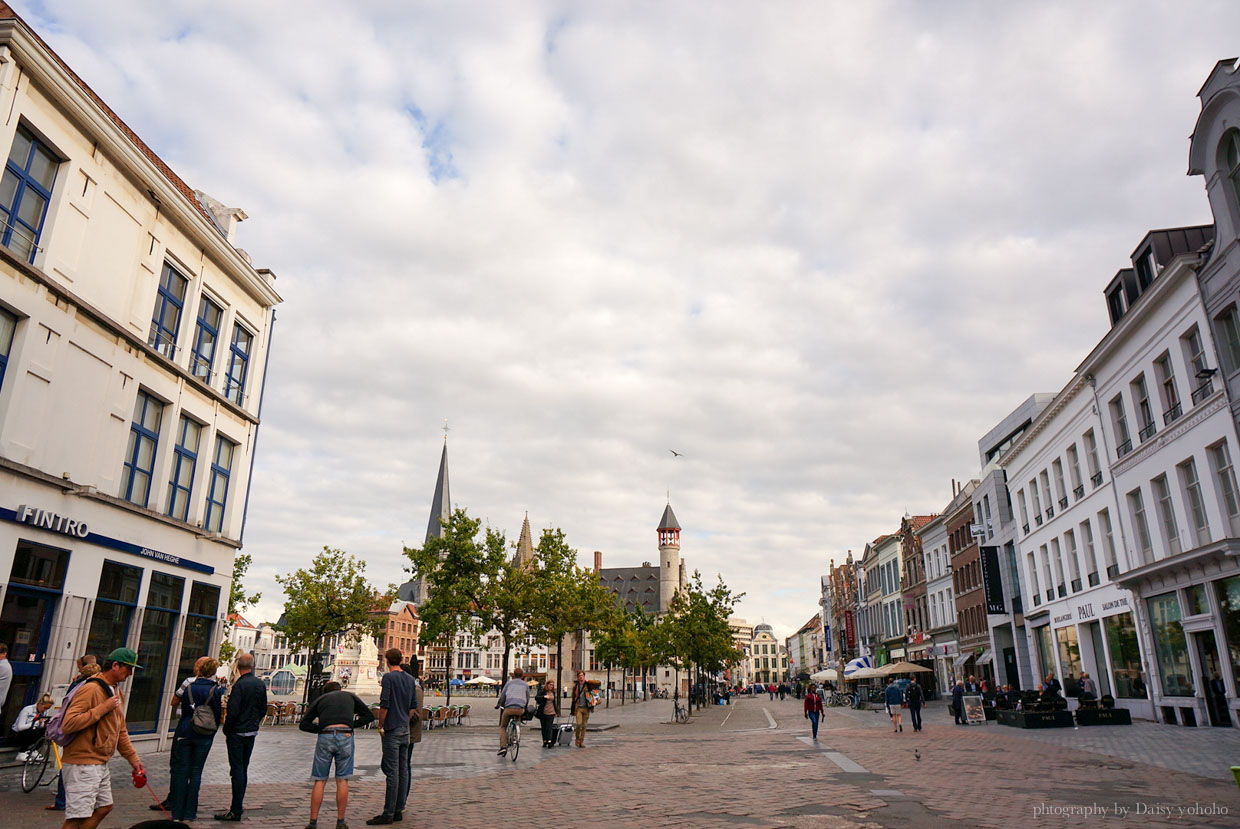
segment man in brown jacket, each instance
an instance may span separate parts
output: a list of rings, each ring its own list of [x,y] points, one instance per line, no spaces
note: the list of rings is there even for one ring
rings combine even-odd
[[[94,829],[113,808],[108,762],[118,749],[136,772],[145,770],[128,737],[122,699],[117,687],[139,667],[135,652],[127,648],[117,648],[103,662],[103,670],[96,676],[103,683],[90,679],[77,690],[62,718],[64,733],[75,735],[62,752],[62,775],[67,795],[65,829]]]

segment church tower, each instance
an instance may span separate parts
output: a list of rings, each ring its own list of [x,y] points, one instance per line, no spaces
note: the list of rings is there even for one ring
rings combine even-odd
[[[451,503],[449,487],[447,451],[447,440],[446,434],[429,517],[427,532],[424,543],[433,538],[443,538],[443,525],[451,516]],[[425,576],[418,574],[400,587],[398,593],[400,600],[410,602],[419,607],[428,599],[429,586]]]
[[[664,512],[658,528],[660,561],[659,582],[659,613],[665,613],[669,608],[673,597],[681,584],[680,539],[681,528],[669,503]]]

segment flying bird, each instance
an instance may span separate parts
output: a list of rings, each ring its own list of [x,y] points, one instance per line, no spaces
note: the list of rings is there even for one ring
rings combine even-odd
[[[676,457],[683,457],[683,454],[670,449],[668,450]]]

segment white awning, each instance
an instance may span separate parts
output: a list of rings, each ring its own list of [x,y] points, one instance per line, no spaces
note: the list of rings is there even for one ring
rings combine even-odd
[[[971,653],[962,653],[954,659],[953,664],[955,668],[959,669],[967,662],[972,655]]]
[[[991,663],[993,659],[994,655],[993,651],[989,649],[985,649],[982,655],[977,660],[975,664],[979,666]]]

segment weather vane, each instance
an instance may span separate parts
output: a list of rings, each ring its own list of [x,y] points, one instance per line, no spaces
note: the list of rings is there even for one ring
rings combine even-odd
[[[445,443],[446,443],[450,429],[448,423],[448,421],[445,417],[443,428]]]

